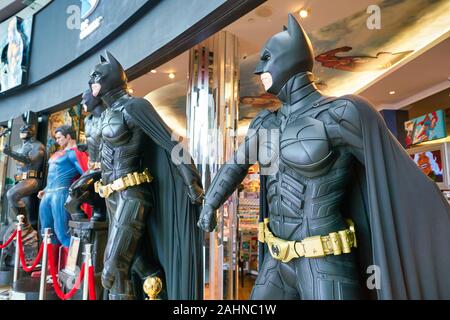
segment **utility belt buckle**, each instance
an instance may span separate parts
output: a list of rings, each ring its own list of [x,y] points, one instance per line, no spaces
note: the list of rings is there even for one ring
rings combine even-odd
[[[277,238],[270,239],[270,237],[267,242],[269,251],[274,258],[282,262],[286,263],[295,258],[301,257],[297,253],[295,249],[295,241],[287,241]]]
[[[300,242],[299,242],[303,247],[304,253],[304,257],[309,258],[317,258],[326,256],[321,236],[312,236],[314,237],[310,237],[306,238]]]
[[[112,189],[114,191],[121,191],[125,190],[128,186],[124,178],[124,176],[113,181],[112,184],[109,185],[111,186],[110,189]]]
[[[95,192],[99,194],[99,196],[103,198],[107,198],[112,194],[113,190],[111,190],[110,185],[108,185],[104,186],[101,181],[96,181],[94,184],[94,188]]]
[[[263,243],[267,243],[269,251],[272,257],[285,263],[286,263],[295,258],[300,257],[296,251],[295,246],[296,241],[288,241],[275,237],[269,229],[268,225],[269,219],[265,217],[264,221],[259,223],[258,240]]]

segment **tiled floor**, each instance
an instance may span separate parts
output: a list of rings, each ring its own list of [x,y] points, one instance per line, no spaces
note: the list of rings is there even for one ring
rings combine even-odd
[[[256,278],[256,276],[250,274],[243,276],[243,286],[242,283],[239,285],[238,294],[238,300],[249,300],[251,292],[255,282]]]
[[[238,295],[238,300],[249,300],[250,296],[256,277],[256,276],[249,274],[248,274],[243,277],[243,282],[239,282]],[[207,284],[204,289],[205,293],[205,299],[208,300],[209,298],[209,285]]]

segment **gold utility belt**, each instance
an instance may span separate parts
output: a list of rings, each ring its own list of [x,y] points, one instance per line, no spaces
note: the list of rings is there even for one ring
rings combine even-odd
[[[142,173],[135,172],[127,174],[127,175],[115,180],[111,184],[103,185],[101,179],[100,181],[96,181],[94,185],[95,191],[97,193],[103,198],[108,198],[113,192],[126,190],[127,188],[145,183],[150,183],[153,179],[148,170],[149,169],[145,169]]]
[[[15,178],[16,182],[17,182],[32,178],[36,178],[38,179],[42,178],[42,173],[40,173],[35,170],[29,170],[28,172],[24,172],[21,174],[15,175]]]
[[[259,223],[258,241],[267,243],[270,253],[272,257],[283,262],[288,262],[294,258],[306,257],[307,258],[314,258],[323,257],[327,255],[338,255],[351,252],[351,248],[356,248],[357,246],[354,224],[351,220],[347,220],[349,227],[348,229],[330,233],[324,236],[316,236],[308,237],[300,241],[288,241],[275,237],[268,227],[269,220],[267,217],[264,221]]]

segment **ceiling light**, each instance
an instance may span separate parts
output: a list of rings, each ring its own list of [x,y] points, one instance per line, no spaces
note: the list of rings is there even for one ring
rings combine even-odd
[[[128,93],[133,94],[134,92],[135,91],[131,88],[128,88]]]
[[[157,73],[157,70],[152,69],[150,72],[153,73]]]
[[[391,95],[393,95],[397,92],[395,91],[390,91],[389,94]]]
[[[173,73],[171,73],[168,75],[170,79],[174,79],[175,78],[175,74]]]
[[[306,9],[301,9],[299,12],[299,16],[302,18],[307,18],[309,14],[309,11]]]

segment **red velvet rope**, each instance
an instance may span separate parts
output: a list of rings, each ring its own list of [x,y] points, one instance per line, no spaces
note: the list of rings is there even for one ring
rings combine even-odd
[[[18,236],[19,254],[21,262],[22,268],[25,272],[32,272],[40,261],[42,257],[44,247],[42,242],[38,253],[38,254],[34,261],[30,267],[27,266],[23,247],[22,232],[20,229],[18,232]]]
[[[96,300],[95,281],[94,272],[94,268],[95,267],[91,266],[89,268],[89,281],[88,285],[89,289],[89,300]]]
[[[48,246],[48,254],[50,269],[53,285],[55,292],[60,299],[63,300],[67,300],[73,297],[73,296],[79,288],[84,276],[85,263],[83,263],[78,277],[76,280],[74,287],[67,293],[65,295],[62,291],[58,283],[56,273],[54,259],[52,251],[52,246],[50,243]]]
[[[0,245],[0,249],[3,249],[7,247],[13,240],[17,233],[17,228],[11,235],[10,237],[4,244]]]

